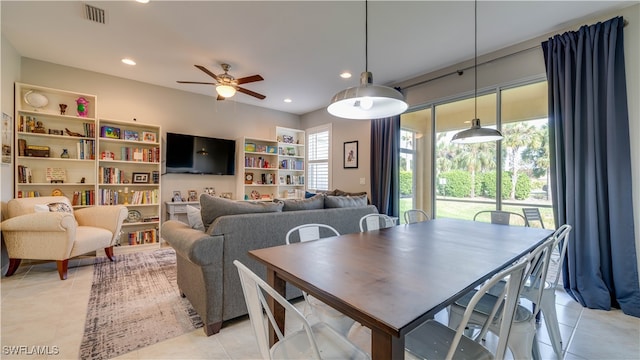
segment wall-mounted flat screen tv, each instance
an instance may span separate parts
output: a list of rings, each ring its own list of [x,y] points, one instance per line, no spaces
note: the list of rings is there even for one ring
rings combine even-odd
[[[168,132],[166,138],[166,173],[175,173],[210,174],[221,175],[235,175],[235,140],[213,138],[182,134],[172,133]]]

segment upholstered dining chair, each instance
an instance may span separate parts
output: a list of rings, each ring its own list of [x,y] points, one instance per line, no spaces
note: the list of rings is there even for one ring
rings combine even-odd
[[[308,316],[312,314],[322,321],[328,324],[341,334],[346,336],[353,325],[355,321],[303,291],[303,295],[305,302],[304,315]],[[293,239],[302,242],[317,240],[325,237],[340,236],[339,232],[334,228],[329,225],[311,223],[313,224],[305,224],[297,226],[288,231],[285,238],[286,244],[291,244]]]
[[[70,258],[103,248],[108,258],[113,261],[113,246],[120,231],[123,222],[127,215],[127,209],[124,205],[104,206],[95,206],[78,209],[73,209],[68,198],[61,196],[47,196],[43,197],[19,198],[10,200],[7,205],[8,219],[2,222],[2,231],[9,258],[9,264],[6,276],[12,276],[18,268],[22,259],[55,260],[60,279],[64,281],[67,277],[68,263]]]
[[[411,209],[405,211],[404,216],[405,223],[408,224],[430,220],[430,218],[428,214],[423,210],[419,209]]]
[[[482,328],[479,336],[484,340],[487,330],[500,337],[505,336],[504,329],[500,327],[499,318],[495,316],[495,305],[503,301],[504,290],[495,296],[495,289],[490,289],[475,305],[470,302],[478,291],[473,290],[456,301],[449,308],[449,327],[456,328],[463,322]],[[508,333],[508,346],[515,359],[528,359],[532,357],[539,359],[540,355],[536,338],[535,316],[541,307],[536,306],[532,311],[521,305],[517,305],[511,327]],[[530,260],[523,277],[523,284],[527,283],[534,284],[545,281],[549,265],[550,257],[556,239],[551,236],[527,255]],[[536,290],[531,294],[533,303],[540,304],[542,295],[542,286],[533,286]],[[464,321],[469,308],[473,309],[468,320]],[[519,295],[523,290],[524,286],[520,286]]]
[[[396,219],[384,214],[369,214],[362,217],[359,222],[360,230],[362,232],[367,231],[378,230],[382,228],[386,228],[391,227],[396,225]]]
[[[483,210],[485,211],[480,211],[475,214],[473,220],[478,221],[489,222],[493,224],[506,225],[525,226],[526,222],[525,218],[520,214],[512,212],[507,211],[491,210]]]
[[[326,323],[321,321],[311,324],[300,311],[242,263],[236,260],[232,263],[237,267],[250,320],[263,359],[369,359],[368,355]],[[295,318],[302,324],[302,329],[290,331],[285,335],[278,327],[274,315],[267,303],[268,297],[285,308],[286,315]],[[270,347],[267,332],[269,328],[269,322],[275,331],[279,341]]]
[[[513,320],[525,271],[531,262],[531,256],[526,256],[495,275],[481,286],[468,301],[468,305],[461,317],[456,327],[448,327],[433,319],[427,321],[406,335],[405,340],[405,351],[421,359],[467,359],[471,360],[482,359],[504,359],[507,347],[509,329]],[[482,336],[492,321],[485,321],[480,332],[474,337],[468,337],[464,335],[467,323],[471,320],[474,310],[478,304],[482,303],[489,290],[500,281],[504,281],[506,285],[503,289],[503,295],[488,310],[491,315],[496,317],[495,325],[501,329],[501,334],[498,338],[497,349],[494,354],[481,344]]]

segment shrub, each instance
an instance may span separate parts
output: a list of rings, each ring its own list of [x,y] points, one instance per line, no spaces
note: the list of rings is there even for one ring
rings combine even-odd
[[[445,172],[440,174],[439,177],[446,179],[445,191],[444,195],[454,197],[469,197],[471,188],[471,180],[470,175],[468,172],[460,170],[452,170],[454,171]]]
[[[523,173],[519,173],[517,178],[515,190],[515,199],[519,200],[523,200],[528,198],[530,194],[531,188],[531,181],[528,175]]]
[[[496,172],[487,172],[482,175],[483,181],[483,191],[486,197],[494,199],[496,198]],[[503,194],[502,199],[508,199],[511,189],[512,182],[511,180],[510,173],[505,171],[502,175],[502,192]]]
[[[412,194],[412,172],[406,171],[400,171],[399,176],[399,182],[400,196],[411,196]]]

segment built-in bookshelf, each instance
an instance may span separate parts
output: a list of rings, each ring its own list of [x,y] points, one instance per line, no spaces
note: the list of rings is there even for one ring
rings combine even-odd
[[[278,150],[276,141],[263,139],[244,137],[236,140],[237,152],[237,176],[238,174],[237,189],[237,200],[256,201],[271,201],[277,197],[278,189]]]
[[[305,184],[305,170],[306,166],[305,153],[305,132],[302,130],[280,127],[276,127],[276,137],[278,149],[278,198],[304,198]]]
[[[160,140],[161,128],[156,125],[138,123],[137,121],[126,121],[107,119],[99,119],[96,131],[98,143],[97,160],[98,165],[97,180],[97,203],[102,205],[125,204],[129,210],[129,216],[123,225],[118,247],[116,251],[124,252],[126,247],[158,247],[160,240],[159,234],[161,205],[160,188],[161,145]]]
[[[15,83],[15,136],[14,148],[16,153],[14,165],[15,176],[14,189],[14,197],[24,197],[62,195],[67,197],[75,208],[94,205],[96,185],[96,158],[95,154],[97,99],[95,95],[80,93],[21,83]]]

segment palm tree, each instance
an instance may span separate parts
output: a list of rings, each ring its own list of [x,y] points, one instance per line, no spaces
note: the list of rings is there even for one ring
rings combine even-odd
[[[536,136],[537,128],[525,121],[507,124],[503,128],[504,140],[503,138],[502,143],[506,151],[506,164],[511,171],[512,180],[512,184],[509,196],[510,199],[515,199],[515,190],[517,182],[518,171],[520,167],[521,151],[524,148],[531,146],[538,137]]]

